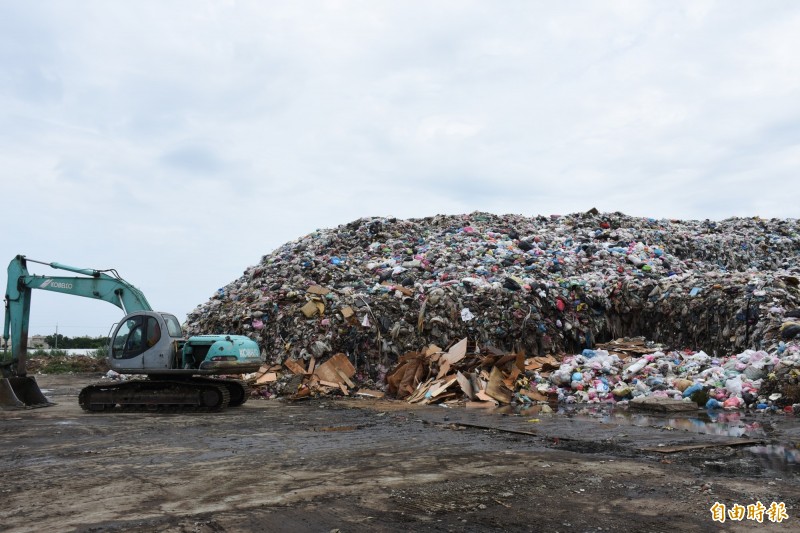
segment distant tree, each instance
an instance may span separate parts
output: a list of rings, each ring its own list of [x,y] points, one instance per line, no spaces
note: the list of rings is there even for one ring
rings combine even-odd
[[[50,335],[45,337],[46,342],[51,348],[66,349],[97,349],[105,347],[108,342],[108,338],[103,336],[96,337],[83,336],[72,338],[60,334],[56,335]]]
[[[64,335],[57,334],[55,335],[49,335],[45,337],[46,343],[52,348],[58,347],[59,349],[66,348],[65,343],[65,339]]]

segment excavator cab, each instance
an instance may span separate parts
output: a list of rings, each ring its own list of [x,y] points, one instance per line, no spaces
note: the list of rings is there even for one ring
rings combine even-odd
[[[122,373],[130,369],[167,370],[176,367],[177,348],[183,336],[180,325],[177,318],[170,314],[151,311],[140,311],[127,315],[116,327],[111,338],[109,354],[109,365],[116,371]]]
[[[256,342],[245,336],[235,335],[198,335],[185,339],[178,319],[171,314],[152,311],[138,311],[128,315],[119,322],[112,333],[108,361],[111,368],[117,372],[124,374],[172,375],[173,376],[195,374],[204,375],[241,374],[257,371],[264,361]]]

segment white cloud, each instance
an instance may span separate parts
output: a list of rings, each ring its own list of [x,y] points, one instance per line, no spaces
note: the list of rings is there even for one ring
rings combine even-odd
[[[9,259],[17,253],[89,267],[114,267],[145,292],[153,305],[182,316],[274,247],[314,230],[371,215],[420,216],[483,210],[534,215],[599,209],[653,217],[718,218],[733,216],[797,217],[797,207],[787,196],[784,183],[796,179],[800,141],[799,7],[795,2],[737,3],[692,0],[544,3],[318,1],[301,3],[211,1],[77,2],[2,3],[0,10],[0,158],[5,215],[14,229],[0,233],[0,249]],[[74,299],[59,296],[45,305],[33,305],[42,325],[66,315],[100,330],[116,313],[93,301],[89,310],[71,311]]]

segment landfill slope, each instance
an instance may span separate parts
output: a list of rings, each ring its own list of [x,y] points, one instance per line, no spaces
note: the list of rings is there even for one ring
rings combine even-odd
[[[640,336],[679,349],[687,346],[719,357],[749,349],[769,349],[781,341],[781,326],[800,305],[800,226],[797,219],[733,218],[721,221],[651,219],[593,211],[562,216],[497,215],[479,212],[462,215],[440,215],[418,219],[364,218],[331,229],[321,229],[279,247],[188,315],[185,329],[190,333],[242,333],[258,341],[274,364],[290,359],[322,361],[337,353],[346,353],[360,373],[380,378],[403,354],[431,344],[447,347],[465,336],[472,343],[535,356],[551,353],[579,353],[583,348],[619,337]]]

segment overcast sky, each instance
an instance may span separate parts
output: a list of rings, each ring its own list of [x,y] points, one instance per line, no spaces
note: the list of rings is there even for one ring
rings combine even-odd
[[[800,2],[793,1],[418,1],[36,1],[0,0],[0,213],[0,258],[4,265],[17,254],[81,267],[114,269],[144,292],[153,306],[181,318],[278,246],[319,228],[332,227],[365,216],[415,217],[483,211],[537,215],[598,209],[659,218],[721,219],[733,216],[798,217],[797,185],[800,153]],[[30,333],[103,336],[122,313],[107,303],[35,290]],[[57,275],[51,268],[32,264],[31,273]]]

